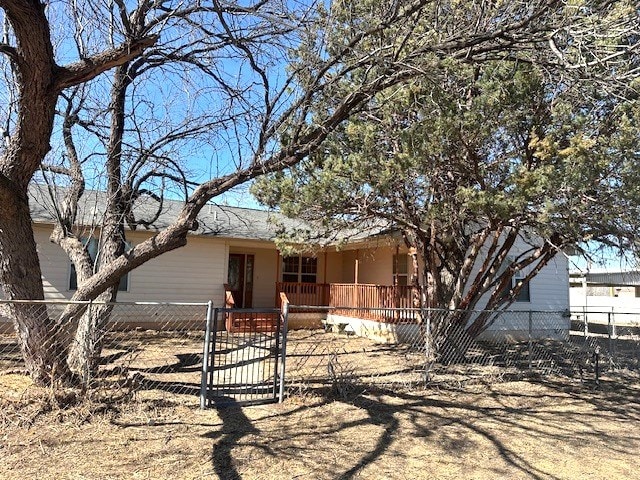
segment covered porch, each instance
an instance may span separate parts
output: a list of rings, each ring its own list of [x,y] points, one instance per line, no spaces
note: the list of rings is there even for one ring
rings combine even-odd
[[[321,328],[330,316],[352,317],[379,322],[395,323],[401,320],[406,321],[413,313],[405,311],[415,306],[416,290],[407,284],[410,275],[406,252],[396,245],[383,242],[364,248],[334,250],[330,249],[308,254],[284,256],[276,249],[259,249],[251,245],[234,245],[228,247],[228,268],[226,273],[225,306],[240,309],[280,307],[283,294],[290,304],[289,328]],[[242,314],[233,312],[232,317],[239,318]],[[405,309],[401,314],[399,309]]]
[[[328,316],[350,318],[389,323],[405,322],[413,319],[413,313],[406,309],[413,309],[416,292],[414,286],[395,286],[368,284],[328,283],[276,282],[275,307],[281,308],[284,301],[288,301],[290,308],[290,321],[292,328],[318,328],[326,321]],[[228,314],[231,319],[226,324],[239,326],[248,322],[269,329],[272,323],[266,319],[256,319],[255,314],[240,312]],[[226,308],[232,308],[236,306],[233,293],[225,284]]]

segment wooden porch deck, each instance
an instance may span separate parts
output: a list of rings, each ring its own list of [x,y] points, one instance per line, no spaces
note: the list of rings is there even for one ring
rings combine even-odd
[[[409,286],[392,286],[368,284],[321,284],[287,283],[280,282],[276,284],[277,294],[285,293],[291,306],[290,312],[297,312],[312,311],[313,307],[326,307],[332,314],[390,323],[406,321],[411,314],[405,310],[414,308],[414,299],[417,293],[415,287]],[[400,312],[402,308],[406,312]]]

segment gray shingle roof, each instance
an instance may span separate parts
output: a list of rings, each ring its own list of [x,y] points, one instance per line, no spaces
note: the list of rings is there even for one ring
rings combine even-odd
[[[198,215],[199,229],[192,234],[206,236],[217,236],[229,238],[273,241],[279,227],[270,220],[274,220],[288,228],[304,228],[302,222],[290,219],[277,213],[255,209],[209,204]],[[106,203],[106,192],[87,189],[84,193],[78,209],[78,223],[85,226],[100,225]],[[45,185],[33,185],[30,189],[30,205],[33,222],[38,223],[54,223],[56,216],[55,203]],[[151,231],[159,231],[172,224],[178,217],[184,202],[176,200],[164,200],[159,218],[147,229]],[[134,210],[137,219],[152,219],[158,208],[158,203],[150,197],[144,197],[137,202]],[[65,193],[64,189],[56,189],[55,195],[59,200]],[[140,231],[146,227],[138,227]]]
[[[640,286],[640,271],[632,270],[627,271],[605,272],[570,273],[572,278],[580,278],[584,277],[588,285],[619,286]]]
[[[279,230],[293,231],[299,229],[313,232],[314,228],[300,220],[291,219],[278,213],[255,209],[209,204],[198,215],[199,229],[192,234],[204,236],[216,236],[227,238],[273,241]],[[85,226],[100,225],[106,208],[106,192],[96,190],[86,190],[78,207],[77,224]],[[30,189],[30,205],[33,222],[38,223],[54,224],[56,214],[55,202],[45,184],[33,184]],[[374,222],[368,227],[352,231],[344,231],[337,234],[330,241],[318,239],[318,243],[324,244],[343,239],[350,241],[356,241],[388,233],[387,225],[380,222]],[[160,231],[175,222],[185,202],[174,200],[165,200],[159,218],[148,227],[148,231]],[[149,196],[137,200],[134,210],[137,220],[153,219],[159,204]],[[57,188],[53,194],[59,201],[66,193],[65,188]],[[137,229],[144,230],[145,226]]]

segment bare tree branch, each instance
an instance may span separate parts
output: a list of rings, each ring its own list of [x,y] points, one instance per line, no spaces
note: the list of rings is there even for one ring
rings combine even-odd
[[[147,48],[155,44],[159,38],[156,34],[141,39],[132,41],[117,48],[103,52],[94,56],[66,66],[58,68],[56,74],[55,89],[59,91],[72,86],[87,82],[102,73],[113,68],[121,65],[137,57]]]

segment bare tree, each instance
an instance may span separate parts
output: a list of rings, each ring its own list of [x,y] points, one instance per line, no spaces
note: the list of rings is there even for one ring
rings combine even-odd
[[[8,299],[39,299],[43,297],[39,265],[30,221],[27,186],[49,152],[57,104],[64,112],[62,139],[78,124],[74,111],[84,100],[72,91],[109,69],[115,69],[109,96],[109,134],[104,134],[109,204],[103,229],[105,255],[98,271],[85,269],[86,253],[72,233],[73,203],[60,209],[63,226],[54,236],[66,248],[83,277],[73,300],[92,299],[114,288],[120,277],[148,260],[186,244],[188,232],[197,227],[197,214],[209,200],[261,175],[290,167],[320,148],[327,135],[351,115],[361,110],[376,93],[418,75],[426,75],[449,57],[475,62],[497,55],[514,56],[533,51],[576,17],[561,1],[541,0],[530,2],[438,2],[425,0],[342,3],[297,3],[272,0],[259,0],[249,6],[231,1],[194,2],[187,7],[178,2],[141,0],[132,11],[121,0],[99,4],[75,1],[47,6],[39,1],[0,1],[9,28],[2,50],[12,71],[8,86],[15,86],[16,103],[7,125],[11,136],[0,158],[0,278]],[[148,189],[153,174],[138,174],[131,184],[121,175],[127,99],[141,78],[150,79],[169,61],[194,62],[203,74],[192,79],[194,85],[213,80],[211,91],[218,94],[208,109],[219,124],[207,141],[229,163],[212,178],[188,190],[183,209],[174,224],[123,254],[124,225],[140,192]],[[58,319],[16,304],[12,312],[27,365],[35,381],[46,384],[58,377],[70,378],[61,328],[81,313],[80,307],[70,308]],[[69,25],[54,50],[49,16],[56,14]],[[79,61],[59,66],[55,57],[75,44]],[[82,180],[74,187],[74,199],[82,190]],[[91,21],[102,24],[106,30],[92,29]],[[185,38],[184,25],[193,28]],[[144,151],[135,155],[146,162]],[[67,143],[68,158],[74,156]],[[63,90],[67,99],[59,101]]]
[[[16,88],[15,116],[11,125],[11,131],[0,160],[0,250],[2,254],[0,273],[5,295],[12,299],[43,299],[41,274],[32,230],[27,193],[28,184],[49,150],[55,110],[59,94],[65,89],[88,81],[105,71],[133,59],[156,41],[156,36],[152,35],[106,49],[94,55],[63,66],[56,64],[45,5],[39,2],[6,1],[0,4],[12,29],[10,43],[3,44],[0,49],[9,59]],[[47,382],[59,363],[56,348],[43,349],[43,345],[58,345],[52,320],[41,311],[14,305],[12,311],[22,350],[28,368],[38,382]],[[65,367],[59,369],[64,373]]]
[[[233,121],[233,112],[198,111],[198,106],[208,101],[212,90],[223,88],[231,89],[211,66],[214,56],[219,62],[232,43],[231,39],[216,33],[206,26],[211,15],[232,12],[238,16],[254,16],[264,22],[264,2],[250,7],[228,7],[193,4],[171,10],[149,8],[148,4],[142,3],[130,12],[124,4],[110,5],[123,21],[114,24],[124,37],[131,40],[145,36],[163,22],[170,33],[168,40],[160,40],[137,58],[115,68],[109,88],[109,103],[103,105],[95,93],[77,90],[64,95],[68,106],[61,112],[64,155],[43,166],[44,178],[51,187],[60,182],[68,186],[66,194],[59,200],[57,188],[52,188],[51,197],[55,206],[60,203],[55,212],[58,222],[50,239],[62,247],[76,266],[77,284],[82,284],[105,265],[124,253],[127,246],[125,227],[134,229],[151,226],[163,210],[165,190],[174,184],[186,194],[191,183],[178,149],[188,147],[189,142],[196,139],[203,141],[224,123]],[[89,242],[78,235],[76,216],[85,186],[83,167],[90,163],[89,158],[80,159],[76,145],[77,130],[94,136],[104,153],[90,152],[94,164],[98,157],[104,165],[106,203],[97,231],[97,258],[91,258],[88,251]],[[69,355],[69,364],[87,380],[97,368],[104,330],[118,292],[117,282],[95,298],[98,302],[85,311],[76,328]],[[246,32],[247,36],[233,40],[247,46],[262,41],[264,33],[285,35],[291,28],[290,19],[286,22],[263,26]],[[156,214],[146,218],[137,218],[134,208],[141,198],[157,202]],[[162,99],[154,101],[153,108],[139,108],[132,100],[139,90]],[[163,82],[180,83],[182,90],[168,92],[158,86]],[[77,43],[80,55],[89,41],[82,41]],[[101,41],[109,43],[113,40],[108,36]],[[242,92],[235,92],[234,97],[242,98]],[[89,103],[86,95],[94,95]]]

